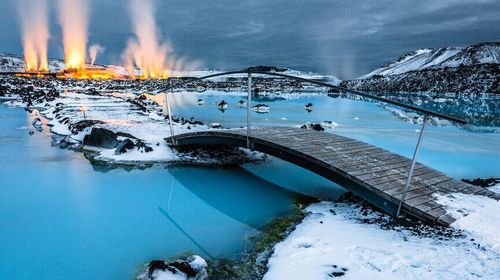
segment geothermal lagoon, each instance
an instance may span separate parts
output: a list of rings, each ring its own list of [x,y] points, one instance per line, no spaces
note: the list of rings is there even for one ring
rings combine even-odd
[[[224,258],[236,259],[252,248],[252,237],[258,236],[262,228],[273,219],[288,215],[293,212],[295,202],[302,194],[328,200],[334,200],[344,193],[344,189],[308,171],[272,157],[256,162],[224,167],[206,167],[172,164],[154,164],[146,167],[116,166],[112,164],[92,163],[81,153],[52,146],[53,136],[44,118],[41,133],[32,126],[33,116],[21,108],[13,108],[2,104],[0,108],[0,151],[4,163],[1,168],[0,225],[2,229],[0,236],[0,279],[32,279],[34,272],[44,275],[44,279],[131,279],[137,276],[148,261],[155,259],[168,259],[184,254],[196,254],[208,260]],[[305,122],[330,124],[326,132],[340,134],[373,144],[408,157],[412,154],[420,125],[406,122],[390,111],[375,103],[345,98],[333,98],[315,91],[253,101],[268,105],[270,109],[266,114],[252,113],[253,121],[260,126],[302,126]],[[500,153],[500,134],[496,132],[477,132],[447,124],[430,125],[419,160],[423,163],[459,178],[487,177],[498,173]],[[245,92],[229,92],[208,91],[203,93],[189,92],[178,92],[171,95],[172,110],[177,117],[192,118],[211,124],[216,122],[227,128],[245,127],[246,109],[238,106],[239,101],[245,98]],[[217,104],[224,99],[229,105],[226,110],[219,110]],[[311,113],[303,109],[306,103],[315,104]],[[199,98],[204,101],[203,105],[198,105]],[[92,119],[92,110],[86,115]],[[23,262],[23,270],[17,269]]]

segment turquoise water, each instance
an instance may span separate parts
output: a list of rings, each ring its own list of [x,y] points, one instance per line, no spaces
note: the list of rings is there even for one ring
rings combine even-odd
[[[105,173],[95,170],[81,154],[50,146],[50,135],[46,132],[29,136],[27,126],[31,131],[30,122],[25,111],[21,109],[9,109],[0,105],[0,193],[0,279],[133,279],[143,264],[152,259],[165,258],[187,252],[197,253],[205,257],[233,257],[242,252],[248,247],[248,238],[255,235],[259,229],[273,218],[284,215],[291,210],[296,195],[256,176],[241,168],[211,168],[177,167],[126,171],[122,169],[115,169]]]
[[[197,253],[207,258],[234,257],[249,248],[248,238],[258,233],[258,229],[273,218],[285,215],[291,208],[297,192],[333,199],[342,191],[331,183],[302,169],[276,159],[262,163],[250,164],[232,168],[160,167],[127,171],[120,168],[105,172],[93,166],[79,153],[51,147],[50,134],[46,131],[29,136],[31,121],[24,110],[0,107],[0,249],[0,279],[133,279],[143,264],[152,259],[170,257],[186,252]],[[383,147],[406,156],[411,156],[421,126],[403,122],[373,103],[319,96],[264,102],[272,108],[269,114],[252,114],[255,125],[279,125],[296,126],[308,121],[315,123],[330,120],[340,124],[333,132]],[[453,126],[437,127],[431,126],[425,137],[419,160],[457,178],[491,177],[500,175],[500,133],[473,133]],[[175,94],[172,108],[177,116],[191,117],[208,122],[219,122],[228,127],[246,126],[246,109],[236,106],[241,97],[191,94]],[[215,103],[223,99],[230,104],[225,113],[218,110]],[[304,111],[304,105],[310,101],[315,106],[311,114]],[[195,103],[199,96],[205,100],[205,105],[199,106]]]

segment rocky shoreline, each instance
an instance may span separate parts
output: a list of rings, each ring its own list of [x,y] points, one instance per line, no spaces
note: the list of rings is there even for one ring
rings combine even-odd
[[[194,149],[183,148],[181,151],[170,148],[167,141],[170,135],[169,126],[169,119],[161,105],[143,95],[127,94],[120,96],[107,92],[98,91],[90,85],[77,88],[71,92],[72,88],[66,88],[58,84],[60,80],[43,79],[11,79],[12,83],[6,83],[0,90],[0,95],[6,105],[24,107],[33,118],[33,133],[42,131],[44,126],[48,127],[53,135],[53,145],[62,148],[84,153],[86,157],[94,163],[105,163],[118,166],[123,165],[142,166],[149,164],[193,163],[203,165],[229,165],[252,161],[266,159],[263,154],[239,148],[227,148],[214,150],[198,148]],[[214,129],[198,120],[173,117],[171,122],[177,133],[200,130]]]

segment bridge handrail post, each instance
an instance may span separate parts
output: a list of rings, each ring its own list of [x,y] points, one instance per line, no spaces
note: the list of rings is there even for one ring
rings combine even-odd
[[[168,96],[168,95],[165,91],[164,96],[164,101],[166,105],[168,115],[170,131],[171,135],[171,141],[174,146],[177,144],[175,138],[171,111],[170,104]]]
[[[248,72],[248,87],[247,106],[247,148],[249,149],[253,149],[253,144],[250,138],[251,136],[251,109],[252,81],[252,77],[251,72]]]
[[[397,211],[396,216],[398,218],[402,218],[401,213],[403,204],[405,200],[411,181],[413,174],[414,169],[422,140],[424,135],[429,116],[425,114],[423,121],[422,127],[419,136],[414,152],[411,165],[409,170],[408,172],[408,176],[405,185],[404,191],[401,198]]]

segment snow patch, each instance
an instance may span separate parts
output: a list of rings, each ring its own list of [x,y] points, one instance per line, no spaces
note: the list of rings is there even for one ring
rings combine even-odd
[[[500,252],[500,223],[498,222],[500,217],[500,202],[490,198],[482,196],[471,195],[458,193],[444,196],[442,195],[436,195],[437,199],[437,203],[444,205],[449,215],[450,215],[457,220],[450,226],[459,229],[464,230],[481,243],[486,244],[498,252]]]
[[[499,252],[486,248],[479,248],[472,242],[465,238],[449,239],[438,237],[420,237],[406,230],[382,229],[378,224],[364,224],[359,221],[375,214],[371,210],[366,213],[354,204],[322,202],[314,204],[307,208],[310,213],[285,240],[275,246],[274,253],[267,264],[269,269],[264,278],[268,280],[293,279],[329,279],[340,276],[344,279],[471,279],[479,278],[496,279],[500,278]]]

